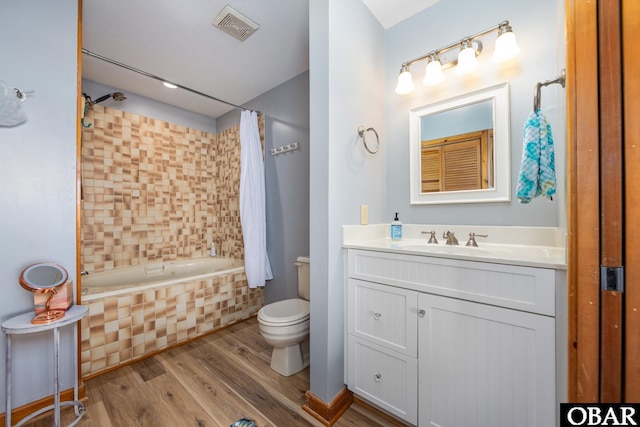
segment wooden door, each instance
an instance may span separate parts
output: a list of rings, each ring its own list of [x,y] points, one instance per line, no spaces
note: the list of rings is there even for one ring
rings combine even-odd
[[[622,396],[623,296],[621,284],[624,269],[623,252],[623,181],[622,132],[621,51],[620,0],[599,0],[597,10],[598,18],[599,68],[598,66],[600,146],[600,247],[600,376],[600,402],[621,402]]]
[[[599,196],[598,93],[597,6],[595,2],[579,0],[567,0],[566,14],[567,20],[567,90],[568,232],[568,323],[569,347],[568,398],[569,402],[599,402],[599,396],[599,266],[600,225],[599,220]]]
[[[624,173],[625,191],[624,195],[625,207],[624,249],[625,253],[625,329],[624,398],[625,402],[640,402],[640,230],[640,161],[640,80],[639,76],[640,60],[640,2],[636,0],[623,0],[621,13],[622,21],[622,45],[623,67],[622,74],[623,88],[624,154],[625,164]]]
[[[640,333],[640,293],[638,263],[639,258],[637,238],[640,233],[638,221],[640,174],[636,165],[640,158],[639,150],[640,85],[636,76],[639,65],[637,40],[640,35],[640,3],[635,0],[567,0],[568,135],[569,185],[569,335],[569,400],[575,402],[637,402],[640,398]]]

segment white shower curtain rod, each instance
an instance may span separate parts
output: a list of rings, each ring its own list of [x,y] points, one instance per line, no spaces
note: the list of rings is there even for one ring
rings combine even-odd
[[[83,48],[82,49],[82,53],[96,58],[120,67],[154,79],[164,83],[165,82],[174,85],[179,88],[213,100],[245,111],[251,111],[253,110],[232,103],[209,95],[201,92],[170,81],[168,80],[144,71],[119,62],[95,53]],[[261,114],[258,110],[256,113]]]

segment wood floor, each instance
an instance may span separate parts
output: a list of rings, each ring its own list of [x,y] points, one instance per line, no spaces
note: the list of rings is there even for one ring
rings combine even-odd
[[[198,427],[229,426],[239,418],[248,417],[254,420],[258,426],[294,427],[323,425],[303,410],[304,394],[309,388],[309,368],[291,377],[283,377],[269,368],[271,349],[259,334],[257,321],[254,317],[222,331],[109,373],[96,377],[85,382],[88,398],[86,414],[77,425],[87,427],[125,427],[130,426],[171,427],[194,426]],[[334,426],[340,427],[355,426],[371,427],[395,425],[354,403]],[[73,418],[72,408],[63,408],[62,425],[67,425]],[[27,425],[34,427],[52,426],[52,416]]]

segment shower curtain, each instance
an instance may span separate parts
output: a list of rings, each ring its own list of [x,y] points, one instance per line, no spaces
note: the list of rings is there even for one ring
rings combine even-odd
[[[266,247],[266,221],[264,165],[263,154],[258,129],[257,112],[245,110],[241,112],[240,131],[241,157],[240,198],[240,212],[242,231],[244,242],[245,264],[245,270],[249,287],[254,288],[265,285],[265,281],[273,278]]]

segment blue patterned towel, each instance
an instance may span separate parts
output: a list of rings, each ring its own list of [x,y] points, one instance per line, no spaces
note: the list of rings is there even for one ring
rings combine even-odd
[[[240,419],[233,423],[230,427],[257,427],[257,424],[255,424],[255,421],[247,417],[245,417]]]
[[[517,184],[516,195],[520,202],[526,204],[534,198],[539,196],[550,197],[556,193],[555,159],[552,134],[550,125],[540,110],[530,113],[525,123],[523,135],[524,139],[521,165]]]

